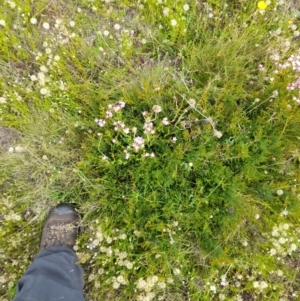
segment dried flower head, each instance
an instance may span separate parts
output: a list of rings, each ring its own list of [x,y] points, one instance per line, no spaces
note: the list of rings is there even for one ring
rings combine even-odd
[[[152,108],[153,112],[155,113],[159,113],[163,110],[162,109],[159,105],[154,105]]]

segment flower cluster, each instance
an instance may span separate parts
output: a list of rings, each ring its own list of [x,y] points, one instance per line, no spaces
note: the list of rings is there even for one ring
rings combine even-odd
[[[136,286],[139,292],[139,294],[137,298],[138,301],[149,301],[154,300],[157,296],[157,291],[161,291],[165,289],[167,284],[163,281],[159,281],[159,280],[158,276],[154,275],[155,276],[150,276],[145,279],[141,278],[137,281]],[[158,300],[162,300],[161,298],[163,297],[159,296],[158,295]]]
[[[134,142],[132,146],[135,151],[137,151],[142,148],[144,148],[145,144],[144,146],[144,139],[141,137],[136,137],[135,139],[134,137]]]
[[[298,249],[297,240],[296,242],[294,236],[289,233],[291,231],[290,226],[287,222],[283,224],[279,224],[278,226],[273,226],[272,233],[271,231],[271,236],[269,236],[269,238],[273,246],[274,247],[270,248],[269,253],[272,256],[281,256],[277,258],[281,261],[281,258],[285,257],[288,255],[290,255]]]
[[[123,152],[127,161],[130,157],[131,153],[132,152],[136,153],[145,148],[145,143],[147,136],[156,134],[154,121],[158,118],[158,114],[162,112],[162,107],[158,105],[154,105],[150,111],[143,111],[142,116],[144,117],[143,132],[144,135],[138,136],[138,128],[134,126],[130,128],[124,122],[120,120],[121,115],[117,114],[116,113],[124,108],[126,104],[124,101],[119,101],[113,104],[109,104],[106,109],[104,118],[95,118],[94,121],[100,128],[111,127],[113,128],[114,132],[117,132],[115,137],[113,137],[112,142],[115,144],[118,140],[118,134],[122,133],[123,134],[128,135],[127,140],[127,146],[124,146]],[[142,155],[144,158],[149,157],[155,157],[155,153],[153,152],[146,152]],[[161,124],[165,126],[169,125],[169,121],[167,117],[162,117]],[[97,132],[98,137],[102,137],[102,133]],[[175,143],[177,139],[176,137],[173,137],[173,143]],[[106,159],[108,157],[104,156],[102,157]],[[153,119],[153,114],[155,116]]]
[[[146,119],[145,123],[143,127],[145,135],[146,134],[153,134],[155,133],[153,122],[149,119],[151,118],[146,118]]]
[[[300,55],[296,53],[297,54],[292,54],[285,62],[281,63],[279,61],[279,54],[276,58],[274,57],[273,56],[273,60],[275,60],[275,63],[279,70],[282,70],[291,69],[293,72],[294,79],[287,85],[287,90],[291,91],[292,92],[296,92],[296,95],[293,96],[293,100],[300,104]],[[278,73],[278,71],[274,73]]]

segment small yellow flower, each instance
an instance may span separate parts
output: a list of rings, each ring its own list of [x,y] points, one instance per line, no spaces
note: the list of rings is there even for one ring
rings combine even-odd
[[[267,7],[267,3],[264,1],[259,1],[257,4],[258,9],[263,10],[265,10]]]

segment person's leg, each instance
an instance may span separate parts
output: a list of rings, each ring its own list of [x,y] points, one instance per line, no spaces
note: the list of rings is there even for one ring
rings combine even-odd
[[[76,255],[70,248],[62,246],[51,247],[41,251],[27,270],[24,276],[19,281],[17,287],[17,294],[13,301],[45,301],[49,300],[76,301],[84,301],[83,292],[83,271],[81,266],[75,264],[77,259]]]
[[[76,265],[77,257],[73,249],[78,232],[78,228],[79,216],[72,206],[66,204],[62,204],[51,210],[45,223],[43,229],[42,237],[41,241],[40,252],[28,269],[23,277],[19,281],[17,287],[17,293],[13,301],[52,301],[56,300],[69,301],[84,301],[83,292],[83,270],[80,265]]]

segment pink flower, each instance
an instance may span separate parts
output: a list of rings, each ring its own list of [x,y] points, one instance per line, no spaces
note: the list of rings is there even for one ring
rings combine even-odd
[[[293,70],[299,72],[300,72],[300,55],[291,55],[289,59],[287,60],[291,62]]]
[[[134,138],[134,142],[133,145],[132,145],[135,150],[136,151],[137,151],[141,148],[144,148],[144,140],[143,138],[138,136],[139,137]]]
[[[108,111],[106,111],[106,118],[111,118],[113,116],[112,112]]]
[[[120,101],[119,104],[121,107],[122,108],[126,107],[125,106],[125,102],[124,101]]]
[[[104,127],[106,123],[106,121],[102,119],[101,118],[98,122],[98,124],[100,127]]]
[[[288,84],[287,89],[291,91],[295,90],[296,89],[300,89],[300,77],[298,77],[296,81],[292,83]]]
[[[155,132],[153,128],[153,123],[151,121],[147,122],[147,120],[143,127],[144,129],[144,133],[148,134],[146,133],[154,134]]]
[[[106,121],[102,119],[95,118],[95,122],[101,127],[104,127],[106,123]]]
[[[115,126],[114,130],[117,131],[121,129],[124,129],[125,128],[125,124],[124,123],[120,121],[117,121],[112,124]]]

